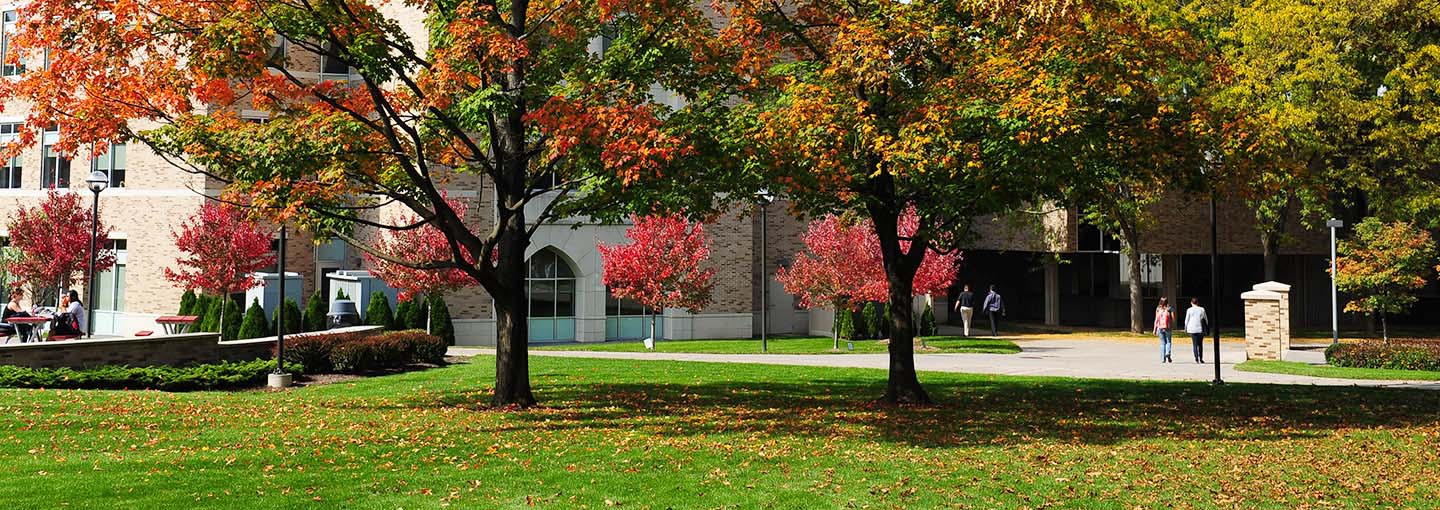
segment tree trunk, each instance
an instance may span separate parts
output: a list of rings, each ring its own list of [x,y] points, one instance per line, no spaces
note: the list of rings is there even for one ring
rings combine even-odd
[[[835,313],[832,320],[832,333],[833,345],[832,350],[839,351],[838,334],[838,328],[840,321],[839,322],[841,308],[838,306],[835,307]]]
[[[506,292],[493,293],[496,309],[498,334],[496,349],[496,379],[492,405],[527,407],[537,403],[532,392],[528,375],[528,316],[525,277],[525,250],[528,243],[525,234],[523,219],[518,214],[508,219],[499,244],[500,254],[496,273],[502,287]]]
[[[1126,251],[1126,255],[1131,274],[1129,285],[1130,331],[1135,334],[1144,332],[1143,317],[1143,305],[1141,264],[1140,255],[1134,247]]]
[[[889,307],[890,315],[888,379],[885,393],[881,400],[887,403],[897,404],[901,403],[929,405],[932,401],[918,379],[915,366],[914,349],[915,325],[913,307],[913,280],[924,254],[923,240],[912,244],[909,254],[902,250],[897,230],[899,213],[872,206],[870,212],[880,243],[883,263],[889,286]]]
[[[1386,315],[1383,311],[1380,315],[1382,330],[1382,338],[1384,343],[1388,346],[1388,323]]]
[[[1264,234],[1262,237],[1262,248],[1264,272],[1264,281],[1277,281],[1278,263],[1278,240],[1279,234]]]

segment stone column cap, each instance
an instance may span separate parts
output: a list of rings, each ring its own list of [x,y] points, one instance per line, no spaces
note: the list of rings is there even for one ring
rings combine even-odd
[[[1241,294],[1242,300],[1270,300],[1279,301],[1283,297],[1281,293],[1267,290],[1253,290]]]
[[[1260,283],[1253,286],[1253,289],[1257,291],[1268,291],[1285,293],[1290,291],[1291,285],[1273,281],[1269,281]]]

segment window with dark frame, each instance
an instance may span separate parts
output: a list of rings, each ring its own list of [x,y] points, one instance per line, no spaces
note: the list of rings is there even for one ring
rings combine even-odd
[[[100,171],[109,176],[109,186],[115,188],[125,188],[127,149],[126,143],[113,143],[104,154],[92,159],[92,171]]]
[[[22,160],[17,156],[9,159],[0,172],[0,188],[7,189],[17,189],[21,187],[22,171]],[[15,139],[23,128],[23,123],[0,123],[0,147]]]
[[[70,184],[71,159],[60,153],[54,149],[54,144],[58,139],[58,127],[51,126],[46,128],[42,138],[42,172],[41,189],[48,189],[53,188],[60,189],[69,188]]]

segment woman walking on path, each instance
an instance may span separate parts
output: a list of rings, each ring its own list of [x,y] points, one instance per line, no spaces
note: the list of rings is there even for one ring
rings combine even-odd
[[[959,312],[963,322],[964,336],[969,337],[973,315],[973,294],[968,284],[963,286],[963,291],[959,294],[956,308]]]
[[[1205,309],[1198,304],[1198,298],[1191,298],[1191,305],[1187,310],[1185,321],[1185,326],[1186,332],[1190,334],[1192,341],[1195,359],[1196,363],[1204,363],[1203,358],[1203,340],[1208,328],[1208,320]]]
[[[1159,338],[1161,346],[1162,363],[1168,363],[1172,362],[1171,356],[1172,350],[1172,328],[1174,317],[1166,297],[1161,297],[1158,304],[1155,314],[1153,329]]]
[[[1004,304],[1000,294],[995,291],[995,285],[990,285],[988,293],[982,305],[982,309],[986,312],[990,322],[992,336],[998,336],[998,330],[996,314],[1005,315]]]

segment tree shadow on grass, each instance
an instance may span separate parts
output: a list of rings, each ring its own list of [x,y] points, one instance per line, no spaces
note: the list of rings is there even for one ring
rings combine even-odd
[[[714,367],[714,377],[686,375],[688,383],[582,380],[562,370],[536,372],[538,408],[506,413],[494,431],[546,430],[551,431],[640,431],[663,436],[772,435],[823,437],[850,436],[916,446],[938,447],[1012,444],[1037,440],[1104,445],[1149,438],[1267,440],[1319,437],[1341,428],[1386,428],[1434,425],[1440,416],[1440,392],[1419,390],[1238,384],[1212,388],[1207,383],[1119,381],[1041,378],[1030,379],[964,375],[934,376],[926,386],[940,404],[932,407],[892,407],[871,400],[883,391],[883,373],[862,370],[863,377],[803,378],[787,382],[727,378],[723,367]],[[502,412],[484,407],[489,390],[475,388],[462,391],[428,393],[401,400],[395,407],[462,407],[481,414]]]

